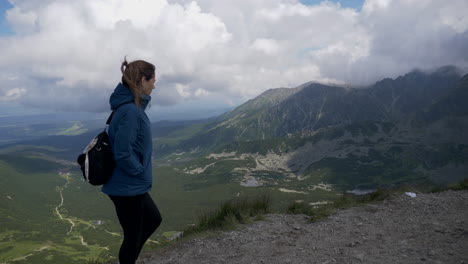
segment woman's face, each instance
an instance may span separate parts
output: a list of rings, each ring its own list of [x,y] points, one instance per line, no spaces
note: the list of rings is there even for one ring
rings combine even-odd
[[[142,93],[146,95],[150,95],[152,91],[155,87],[155,83],[156,79],[154,74],[153,76],[150,80],[146,80],[145,77],[142,77],[141,84]]]

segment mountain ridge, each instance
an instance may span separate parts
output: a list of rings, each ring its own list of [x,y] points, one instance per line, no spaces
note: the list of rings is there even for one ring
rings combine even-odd
[[[205,132],[195,136],[193,141],[188,140],[181,144],[193,149],[200,147],[209,147],[225,141],[262,139],[276,137],[282,137],[302,131],[315,131],[324,127],[368,120],[377,121],[393,121],[404,118],[408,115],[433,103],[439,98],[446,96],[456,85],[461,78],[453,67],[444,67],[430,74],[415,71],[394,79],[384,79],[371,86],[361,89],[351,89],[314,83],[307,83],[296,88],[279,88],[279,90],[271,89],[220,117],[214,122],[206,126]],[[197,142],[206,142],[196,146]]]

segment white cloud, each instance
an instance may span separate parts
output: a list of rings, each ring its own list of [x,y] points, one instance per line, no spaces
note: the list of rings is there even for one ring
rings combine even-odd
[[[185,85],[184,85],[179,84],[175,85],[175,88],[180,97],[186,98],[190,97],[191,94],[190,93],[188,90],[189,90],[187,86]]]
[[[9,0],[14,7],[7,12],[7,18],[16,35],[0,37],[0,69],[1,97],[24,104],[68,110],[104,111],[108,109],[107,99],[120,78],[120,63],[125,54],[130,59],[144,59],[156,64],[158,81],[153,103],[161,105],[170,105],[189,100],[210,100],[240,102],[257,95],[267,89],[278,87],[293,87],[309,81],[345,83],[359,85],[371,83],[385,77],[394,77],[415,68],[432,68],[450,64],[468,68],[468,3],[464,0],[441,1],[437,0],[366,0],[361,11],[343,7],[328,0],[314,6],[306,6],[295,0],[243,0],[231,1],[209,0],[81,0]]]
[[[26,93],[27,90],[24,88],[11,88],[13,89],[9,89],[3,92],[3,96],[1,93],[0,96],[0,102],[12,101],[17,99]]]
[[[7,19],[9,20],[11,26],[14,30],[20,34],[25,34],[33,32],[32,29],[34,29],[34,25],[37,18],[36,14],[34,12],[22,11],[17,7],[14,8],[8,11],[7,15]]]
[[[277,21],[278,21],[286,17],[300,16],[307,17],[311,15],[312,13],[312,9],[304,5],[298,4],[284,4],[280,3],[272,9],[264,9],[259,12],[260,15],[272,20]]]
[[[90,11],[92,22],[98,27],[109,29],[113,29],[119,21],[130,21],[136,28],[147,29],[156,26],[161,13],[168,5],[167,0],[142,0],[138,1],[116,0],[103,0],[99,1],[85,1],[86,9]]]
[[[372,0],[370,1],[368,0],[364,2],[362,9],[364,13],[371,13],[376,12],[376,11],[385,9],[388,7],[392,0]]]
[[[269,55],[273,55],[279,51],[279,46],[275,39],[269,39],[259,38],[261,39],[256,39],[252,45],[251,48],[255,50],[261,51]]]

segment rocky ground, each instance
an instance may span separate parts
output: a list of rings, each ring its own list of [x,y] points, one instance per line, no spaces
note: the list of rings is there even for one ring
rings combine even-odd
[[[267,215],[265,220],[242,226],[235,230],[204,238],[198,238],[178,243],[162,249],[140,262],[148,264],[173,263],[189,264],[208,263],[243,263],[247,264],[258,263],[425,263],[468,263],[468,191],[448,191],[434,194],[418,194],[413,198],[406,195],[395,195],[380,204],[370,204],[340,211],[327,219],[319,222],[311,223],[306,215]]]

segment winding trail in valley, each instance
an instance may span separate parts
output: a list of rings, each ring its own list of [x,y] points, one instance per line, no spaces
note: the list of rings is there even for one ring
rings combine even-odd
[[[55,211],[59,218],[63,221],[68,221],[71,225],[69,230],[66,235],[68,235],[72,233],[74,227],[78,225],[78,223],[86,225],[94,229],[97,229],[97,227],[85,221],[81,220],[75,220],[75,221],[70,218],[66,217],[60,213],[60,208],[63,207],[64,203],[64,198],[63,193],[70,183],[70,176],[72,175],[64,175],[67,181],[64,186],[59,188],[59,192],[61,200],[60,204],[55,208]],[[89,246],[82,235],[76,235],[76,237],[80,238],[81,244],[84,246]],[[115,233],[101,228],[101,230],[114,236],[121,236],[121,234]],[[109,248],[107,247],[101,247],[102,249],[109,250]]]
[[[60,204],[56,207],[55,208],[55,212],[59,218],[63,221],[69,221],[71,225],[69,230],[67,234],[71,233],[75,224],[72,220],[63,216],[60,212],[60,208],[63,206],[64,202],[63,192],[68,186],[70,182],[70,178],[69,175],[65,175],[65,178],[67,181],[64,186],[59,188],[59,192],[61,200]],[[47,246],[43,246],[32,252],[28,254],[19,257],[13,258],[15,259],[10,260],[10,262],[14,262],[27,259],[28,258],[34,255],[50,248],[52,246],[48,245]],[[81,242],[83,245],[87,245],[87,244],[81,236]]]
[[[63,221],[68,221],[71,225],[69,230],[66,235],[72,234],[73,228],[78,224],[75,222],[79,222],[89,226],[95,229],[97,227],[93,225],[81,220],[78,220],[74,221],[70,218],[68,218],[64,216],[60,213],[60,209],[63,205],[64,204],[64,200],[63,193],[70,183],[70,175],[65,175],[65,177],[67,181],[64,186],[59,189],[60,191],[60,195],[61,201],[59,205],[55,208],[55,211],[59,218]],[[81,245],[85,246],[89,246],[82,235],[74,235],[79,238],[80,238]],[[107,250],[109,250],[109,248],[107,247],[100,247]]]
[[[64,202],[63,192],[68,186],[70,182],[70,177],[69,175],[65,175],[65,177],[67,181],[63,187],[61,187],[59,192],[60,194],[61,202],[55,209],[56,213],[59,217],[61,220],[70,222],[71,225],[69,231],[66,233],[69,234],[72,232],[75,225],[74,221],[72,219],[64,217],[60,212],[60,208],[63,206]]]
[[[60,211],[63,206],[65,201],[63,193],[68,187],[71,182],[71,175],[62,175],[66,179],[66,183],[62,186],[57,188],[59,190],[60,200],[60,204],[55,207],[55,215],[62,221],[66,221],[70,223],[70,227],[66,234],[67,235],[71,235],[76,237],[80,239],[81,245],[88,247],[90,246],[85,240],[84,236],[80,234],[76,234],[72,233],[77,225],[80,224],[86,225],[94,229],[98,229],[96,226],[85,221],[78,219],[74,220],[70,218],[63,215]],[[22,256],[19,256],[6,262],[7,263],[0,262],[0,264],[12,263],[18,261],[24,260],[36,254],[53,247],[53,245],[45,245],[29,253]],[[121,236],[120,234],[111,232],[105,229],[99,228],[102,230],[112,235],[117,236]],[[100,248],[109,251],[109,247],[105,246]]]
[[[71,233],[75,225],[74,221],[69,218],[64,217],[60,212],[60,208],[63,206],[64,202],[63,192],[68,186],[70,182],[70,175],[65,175],[66,182],[64,186],[63,187],[59,187],[59,192],[61,200],[60,204],[56,207],[55,208],[55,212],[59,218],[63,221],[68,221],[71,225],[69,230],[67,234]],[[10,262],[14,262],[27,259],[28,258],[34,255],[50,248],[52,247],[48,244],[47,246],[43,246],[30,253],[10,260]],[[80,235],[82,245],[87,246],[88,244],[83,240],[85,239],[81,236]]]
[[[51,247],[49,246],[43,246],[36,250],[32,253],[19,257],[15,258],[16,259],[11,260],[11,262],[15,262],[17,261],[24,260],[29,257],[34,255],[35,254],[43,251]]]

